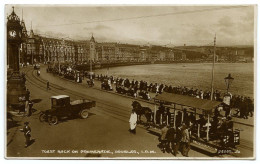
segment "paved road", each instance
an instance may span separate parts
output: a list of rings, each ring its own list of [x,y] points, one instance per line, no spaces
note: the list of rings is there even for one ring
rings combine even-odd
[[[128,122],[131,109],[131,105],[132,99],[86,87],[81,85],[75,84],[52,75],[45,73],[45,69],[41,71],[41,77],[36,80],[36,77],[34,72],[28,70],[27,75],[27,86],[31,92],[31,99],[38,99],[39,103],[34,104],[36,111],[30,118],[15,117],[18,122],[18,125],[25,121],[30,121],[32,131],[32,135],[35,141],[30,147],[24,149],[24,138],[22,133],[17,130],[22,127],[20,126],[14,127],[8,130],[9,133],[7,139],[8,140],[7,155],[11,157],[41,157],[83,157],[90,156],[87,151],[96,150],[104,150],[108,152],[100,154],[103,157],[159,157],[182,158],[181,154],[175,157],[173,155],[161,152],[157,146],[158,142],[158,137],[147,132],[147,130],[140,125],[137,129],[137,134],[133,135],[128,132],[129,126]],[[85,98],[97,101],[97,107],[91,109],[91,113],[88,119],[83,119],[63,120],[57,125],[51,126],[46,123],[42,123],[38,120],[39,112],[50,108],[49,96],[67,93],[73,99]],[[190,157],[207,157],[207,155],[193,150],[191,150],[189,154]],[[51,90],[47,91],[45,81],[47,78],[51,84]],[[121,153],[116,150],[128,150],[137,153]],[[59,152],[57,150],[65,150]],[[65,151],[70,149],[70,152]],[[71,151],[76,150],[74,153]],[[55,150],[55,152],[49,150]]]

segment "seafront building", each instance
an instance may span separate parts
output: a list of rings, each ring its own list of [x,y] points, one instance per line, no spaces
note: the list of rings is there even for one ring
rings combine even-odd
[[[161,50],[154,50],[151,48],[137,45],[114,43],[100,43],[96,42],[93,35],[89,41],[74,41],[54,38],[41,36],[34,33],[32,29],[31,29],[28,35],[24,35],[22,45],[20,49],[20,63],[27,63],[32,64],[38,62],[73,62],[82,63],[91,61],[103,63],[130,62],[158,61],[174,61],[174,53],[172,49],[163,51]]]
[[[32,26],[29,32],[27,30],[23,19],[21,20],[22,32],[22,42],[19,53],[19,63],[25,63],[32,64],[40,62],[41,63],[51,62],[72,63],[88,63],[91,61],[95,63],[110,63],[149,62],[154,63],[179,61],[182,62],[199,62],[203,61],[207,62],[212,60],[212,54],[210,50],[213,47],[189,47],[185,45],[182,47],[170,47],[162,46],[142,45],[125,44],[113,42],[97,42],[92,34],[89,40],[84,40],[78,41],[44,36],[34,33]],[[253,51],[250,49],[242,49],[217,47],[217,51],[218,61],[223,62],[253,62]]]

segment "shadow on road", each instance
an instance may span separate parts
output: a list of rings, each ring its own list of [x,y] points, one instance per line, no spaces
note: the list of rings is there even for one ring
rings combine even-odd
[[[35,103],[39,103],[43,100],[41,99],[34,99],[32,100],[31,101],[31,102]]]
[[[26,146],[28,147],[34,143],[35,141],[35,139],[31,139],[28,145]]]
[[[22,126],[17,122],[19,121],[12,120],[14,121],[9,121],[8,119],[7,124],[7,130],[8,130],[15,127]]]

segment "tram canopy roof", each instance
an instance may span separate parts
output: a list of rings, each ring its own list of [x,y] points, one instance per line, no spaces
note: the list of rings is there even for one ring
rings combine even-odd
[[[222,103],[223,102],[214,101],[203,99],[196,98],[184,95],[181,95],[169,93],[162,93],[155,97],[155,100],[157,100],[172,103],[189,107],[200,109],[204,110],[209,111],[213,109]]]

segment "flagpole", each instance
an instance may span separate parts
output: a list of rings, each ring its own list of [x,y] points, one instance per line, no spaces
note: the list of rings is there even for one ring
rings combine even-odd
[[[213,91],[214,79],[214,70],[215,60],[215,56],[216,42],[216,35],[215,33],[214,42],[214,49],[213,58],[212,73],[211,88],[211,100],[213,100],[213,96],[214,90]]]
[[[92,58],[90,61],[90,79],[92,79]]]

